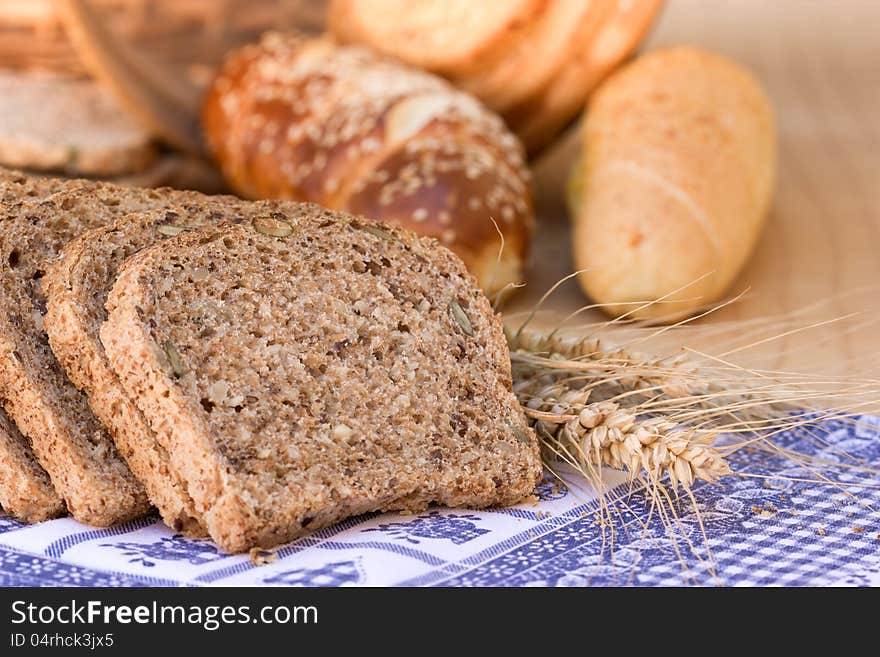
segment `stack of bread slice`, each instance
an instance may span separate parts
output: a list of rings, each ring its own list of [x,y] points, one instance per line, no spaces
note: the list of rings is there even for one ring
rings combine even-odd
[[[167,525],[185,534],[207,534],[229,552],[274,545],[353,514],[382,509],[419,510],[431,503],[476,507],[514,503],[531,494],[541,470],[536,440],[512,394],[509,356],[498,318],[457,257],[431,239],[346,214],[289,202],[254,202],[169,190],[130,189],[97,182],[40,180],[0,172],[0,403],[0,504],[6,512],[32,522],[68,512],[83,522],[106,525],[143,515],[155,504]]]

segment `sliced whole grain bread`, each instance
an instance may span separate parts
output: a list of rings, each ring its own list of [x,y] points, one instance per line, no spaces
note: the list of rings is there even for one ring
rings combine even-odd
[[[59,190],[45,198],[37,196],[13,203],[4,203],[0,212],[0,401],[22,434],[29,438],[33,451],[75,519],[102,526],[141,515],[150,508],[145,492],[118,454],[115,447],[88,407],[85,397],[70,382],[51,351],[42,325],[45,306],[40,281],[65,243],[85,231],[107,223],[126,213],[167,205],[200,195],[164,190],[127,189],[99,183],[57,182],[35,183]]]
[[[311,205],[259,216],[251,222],[182,233],[136,254],[124,263],[107,302],[108,316],[100,335],[111,364],[129,395],[136,400],[187,486],[213,540],[230,552],[277,544],[350,515],[378,509],[423,509],[430,501],[452,506],[483,507],[517,502],[532,492],[542,471],[537,442],[512,393],[509,355],[499,320],[459,259],[433,240]]]
[[[7,513],[26,522],[36,522],[61,515],[65,509],[63,502],[56,492],[46,472],[39,464],[26,438],[21,434],[2,408],[0,408],[0,506]],[[58,185],[51,181],[35,180],[21,173],[0,168],[0,209],[19,205],[25,200],[48,195],[58,190]]]
[[[228,191],[228,187],[216,167],[198,158],[178,153],[169,153],[161,156],[146,170],[135,173],[101,179],[101,182],[128,187],[169,187],[180,190],[194,190],[207,194],[218,194]],[[13,196],[18,196],[25,185],[32,189],[32,195],[48,195],[46,190],[59,191],[61,183],[69,182],[70,178],[61,173],[53,174],[37,174],[0,168],[0,185],[11,183],[19,183]]]
[[[63,171],[70,174],[105,177],[131,174],[146,170],[156,158],[157,151],[148,132],[144,130],[119,107],[114,99],[97,82],[57,75],[0,71],[0,163],[9,166],[42,171]]]
[[[52,350],[74,385],[87,394],[90,407],[107,430],[132,471],[143,484],[151,501],[159,510],[165,522],[174,529],[192,535],[201,533],[200,522],[183,480],[176,472],[137,406],[129,399],[112,369],[100,341],[99,328],[106,318],[105,303],[123,261],[136,252],[185,230],[218,224],[222,221],[239,222],[256,210],[268,211],[281,206],[280,202],[251,203],[223,196],[210,197],[165,208],[126,215],[107,225],[89,231],[68,243],[44,279],[43,288],[48,303],[44,324]]]

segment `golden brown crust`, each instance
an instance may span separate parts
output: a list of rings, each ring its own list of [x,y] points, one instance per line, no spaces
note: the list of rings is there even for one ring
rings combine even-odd
[[[527,23],[527,28],[505,47],[497,49],[495,59],[482,58],[480,68],[466,74],[459,69],[453,76],[456,85],[480,98],[488,106],[508,119],[508,113],[511,108],[539,94],[567,62],[573,49],[577,47],[583,24],[591,12],[595,13],[595,0],[554,0],[546,5],[540,13]]]
[[[353,514],[380,509],[419,508],[429,502],[472,507],[515,503],[531,492],[542,471],[536,441],[512,395],[509,356],[498,318],[457,258],[431,240],[350,216],[306,206],[267,217],[265,221],[181,234],[131,257],[121,269],[108,302],[108,319],[101,328],[102,342],[118,377],[142,410],[181,473],[213,539],[230,552],[276,544]]]
[[[621,2],[617,0],[598,0],[593,3],[591,13],[581,26],[582,32],[574,54],[541,92],[505,112],[505,118],[523,141],[530,153],[539,151],[544,145],[549,143],[581,112],[590,93],[615,67],[635,50],[658,16],[664,0],[639,0],[635,2]]]
[[[532,154],[540,152],[578,115],[594,85],[636,47],[662,6],[662,0],[550,0],[532,5],[504,29],[499,29],[503,24],[488,14],[475,13],[466,21],[442,10],[439,3],[399,0],[393,13],[376,11],[374,0],[331,0],[329,30],[343,42],[361,44],[447,77],[457,86],[472,93],[504,117]],[[468,59],[450,59],[441,44],[452,40],[443,36],[454,32],[462,44],[481,43],[479,55]]]
[[[358,212],[435,237],[455,251],[490,293],[519,280],[534,222],[528,174],[519,145],[497,117],[438,78],[402,66],[361,49],[338,47],[326,40],[305,41],[274,36],[230,56],[211,88],[203,109],[203,124],[208,142],[232,187],[251,198],[284,198],[315,202],[327,207]],[[498,231],[504,235],[504,268],[495,266],[502,241]]]
[[[369,43],[373,41],[383,44],[382,52],[425,70],[445,75],[484,67],[487,58],[497,59],[531,30],[534,23],[554,0],[509,0],[475,3],[471,0],[371,0],[368,4],[357,0],[332,0],[329,4],[327,19],[329,29],[342,43]]]

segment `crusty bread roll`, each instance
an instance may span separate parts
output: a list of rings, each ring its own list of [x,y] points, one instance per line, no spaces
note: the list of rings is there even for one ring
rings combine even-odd
[[[455,85],[470,92],[503,116],[533,154],[548,144],[579,113],[593,86],[636,47],[662,6],[662,0],[516,0],[475,3],[471,0],[331,0],[328,15],[329,29],[340,42],[361,44],[449,78]]]
[[[693,48],[683,47],[651,52],[617,72],[597,89],[588,109],[584,129],[582,166],[577,168],[572,183],[575,224],[573,248],[581,286],[595,301],[611,305],[607,309],[612,315],[634,310],[636,302],[655,300],[679,289],[661,303],[637,311],[634,317],[649,318],[686,314],[719,298],[729,286],[754,248],[771,200],[776,165],[776,136],[772,107],[760,85],[751,74],[724,57]]]
[[[553,140],[583,108],[587,96],[610,71],[636,48],[656,18],[662,5],[662,0],[589,0],[590,14],[580,22],[577,41],[564,66],[537,92],[515,106],[504,109],[504,116],[510,127],[533,152]]]
[[[336,37],[346,42],[368,44],[389,55],[418,67],[448,76],[467,70],[478,69],[486,57],[496,57],[498,53],[513,46],[547,7],[547,0],[511,0],[480,2],[467,0],[330,0],[327,17],[328,27]]]
[[[74,176],[108,177],[138,175],[150,169],[158,158],[157,149],[150,135],[126,114],[113,97],[94,81],[59,75],[33,72],[27,73],[0,70],[0,165],[36,171],[62,172]]]
[[[531,193],[521,145],[498,118],[471,97],[441,79],[355,47],[341,47],[328,40],[269,35],[260,43],[231,54],[209,90],[203,110],[203,123],[207,141],[232,188],[246,197],[305,200],[401,225],[424,235],[434,236],[459,255],[489,295],[509,284],[520,282],[533,222]]]

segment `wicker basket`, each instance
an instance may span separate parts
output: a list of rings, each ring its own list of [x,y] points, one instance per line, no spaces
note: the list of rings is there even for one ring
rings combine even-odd
[[[226,51],[256,38],[267,29],[296,29],[307,32],[320,31],[324,18],[325,0],[91,0],[90,4],[113,34],[134,47],[175,66],[194,70],[215,65]],[[0,5],[0,67],[19,69],[39,69],[82,75],[87,72],[67,37],[59,11],[54,0],[1,0]]]

